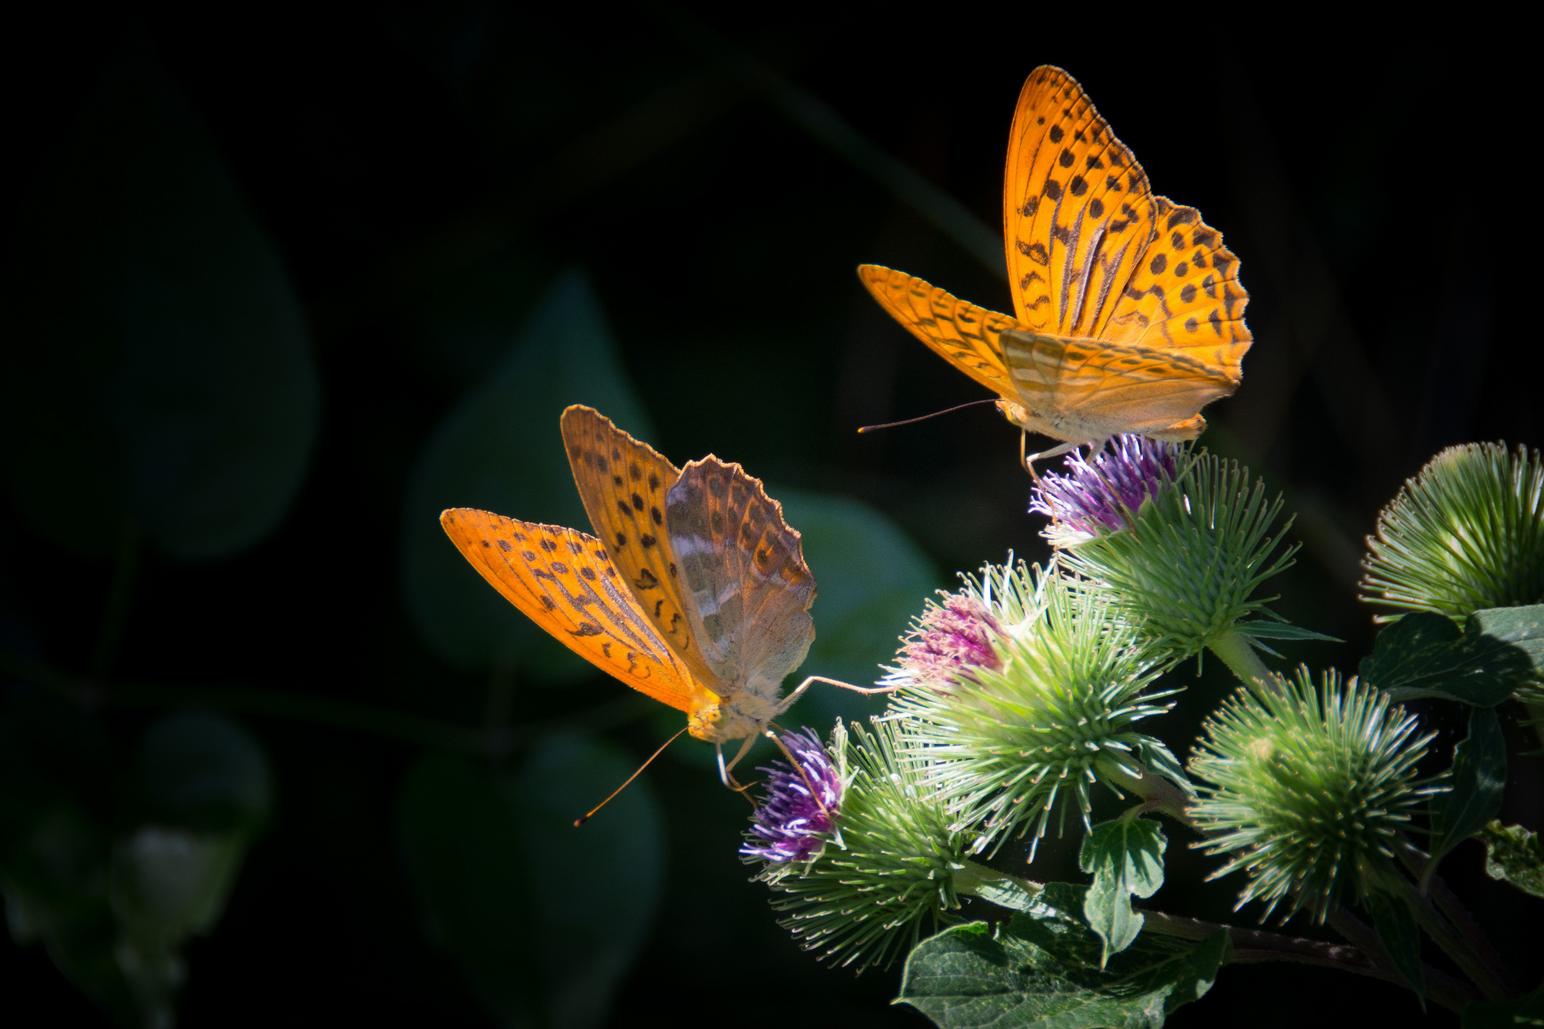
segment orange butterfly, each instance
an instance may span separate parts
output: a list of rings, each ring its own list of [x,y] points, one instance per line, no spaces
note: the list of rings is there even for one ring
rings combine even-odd
[[[1241,382],[1241,360],[1253,340],[1242,318],[1248,295],[1238,281],[1238,259],[1194,210],[1153,194],[1143,169],[1094,108],[1079,84],[1059,68],[1044,65],[1031,73],[1021,90],[1010,133],[1004,191],[1005,248],[1016,317],[973,306],[911,275],[874,265],[859,266],[864,285],[890,314],[939,355],[999,396],[997,408],[1019,428],[1063,441],[1061,446],[1026,457],[1020,456],[1033,475],[1032,462],[1128,431],[1167,440],[1192,440],[1206,427],[1199,408],[1234,391]]]
[[[686,714],[689,734],[717,745],[724,781],[758,735],[814,681],[829,681],[814,676],[785,698],[781,694],[782,679],[802,663],[815,635],[809,613],[817,585],[802,555],[801,536],[784,521],[780,504],[768,497],[760,481],[711,455],[680,468],[588,406],[574,405],[562,412],[561,429],[572,472],[596,536],[566,528],[522,521],[471,508],[446,509],[439,518],[447,535],[476,570],[511,603],[560,642],[621,682]],[[724,765],[722,743],[743,738],[739,752]]]

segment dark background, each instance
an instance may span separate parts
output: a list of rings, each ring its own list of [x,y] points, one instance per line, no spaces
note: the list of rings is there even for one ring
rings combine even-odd
[[[562,457],[556,416],[569,402],[592,402],[679,463],[713,451],[763,477],[805,536],[822,592],[809,671],[871,677],[927,593],[986,560],[1044,555],[1011,429],[988,408],[861,438],[853,428],[977,398],[980,390],[914,342],[863,293],[853,268],[865,260],[907,269],[986,306],[1008,311],[999,233],[1002,148],[1019,84],[1037,63],[1059,63],[1080,79],[1161,192],[1199,208],[1239,256],[1255,341],[1238,394],[1209,408],[1208,447],[1245,460],[1296,513],[1297,566],[1278,582],[1282,614],[1346,642],[1285,647],[1287,658],[1353,671],[1374,630],[1354,591],[1363,539],[1383,502],[1439,447],[1475,439],[1540,443],[1532,70],[1499,39],[1361,40],[1303,27],[1004,23],[1002,12],[952,5],[912,20],[874,6],[785,19],[674,10],[518,14],[494,4],[433,13],[82,16],[22,22],[5,63],[5,338],[0,399],[8,488],[0,516],[0,650],[7,831],[64,810],[71,843],[44,906],[95,926],[69,953],[109,953],[102,856],[139,826],[168,823],[249,849],[217,923],[187,944],[186,1025],[405,1021],[479,1026],[501,1018],[642,1024],[701,1015],[758,1024],[921,1023],[910,1010],[886,1008],[899,974],[826,971],[789,941],[734,854],[746,809],[709,771],[709,748],[683,742],[580,834],[567,827],[679,724],[520,625],[438,534],[436,511],[457,503],[582,526]],[[1323,1013],[1419,1015],[1409,996],[1365,980],[1279,965],[1233,967],[1175,1025],[1296,1025]],[[72,1025],[101,1017],[37,944],[0,943],[0,987],[9,1007]],[[1233,887],[1199,887],[1209,867],[1173,829],[1164,909],[1225,919]],[[1508,890],[1484,880],[1472,843],[1446,866],[1503,943],[1522,940]],[[1194,688],[1162,734],[1181,750],[1225,680],[1211,664],[1175,673]],[[1507,806],[1513,821],[1538,810],[1538,775],[1516,761]],[[811,695],[798,716],[817,725],[878,706]],[[85,958],[76,980],[122,1009],[125,984]],[[189,781],[179,768],[210,776],[213,799],[166,801],[153,785]],[[202,724],[163,721],[185,711],[212,712],[231,746],[203,745]],[[1066,845],[1037,859],[1036,878],[1074,875]],[[1451,710],[1427,711],[1444,754],[1461,728]]]

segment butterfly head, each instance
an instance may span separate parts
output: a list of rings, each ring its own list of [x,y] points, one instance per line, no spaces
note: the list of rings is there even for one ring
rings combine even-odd
[[[689,731],[692,736],[710,742],[721,743],[760,735],[780,710],[778,691],[775,686],[771,692],[747,689],[735,690],[700,706],[689,713]]]
[[[1000,397],[996,402],[995,406],[1004,417],[1015,425],[1033,431],[1033,423],[1029,411],[1023,404]]]

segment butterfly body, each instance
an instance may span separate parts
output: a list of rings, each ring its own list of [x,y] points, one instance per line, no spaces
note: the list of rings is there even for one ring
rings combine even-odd
[[[1032,71],[1021,92],[1010,135],[1004,194],[1004,240],[1015,313],[1011,316],[975,306],[906,273],[875,265],[860,266],[860,278],[881,306],[931,349],[999,397],[998,409],[1018,427],[1064,442],[1062,449],[1129,431],[1167,439],[1192,439],[1205,427],[1199,408],[1234,391],[1242,380],[1241,361],[1252,340],[1242,318],[1248,295],[1237,280],[1238,261],[1196,211],[1153,194],[1141,167],[1066,72],[1047,66]]]
[[[687,714],[689,734],[715,744],[756,737],[785,707],[781,681],[802,662],[815,635],[809,613],[816,585],[803,559],[799,534],[784,522],[779,505],[739,466],[711,456],[679,468],[592,409],[575,404],[564,412],[561,424],[571,469],[596,534],[517,520],[468,507],[442,512],[442,526],[463,555],[501,594],[552,636],[625,684]]]

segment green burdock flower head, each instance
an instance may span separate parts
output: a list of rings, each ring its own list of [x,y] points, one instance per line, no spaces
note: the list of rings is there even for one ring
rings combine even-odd
[[[838,721],[830,741],[831,760],[845,777],[835,831],[807,863],[767,863],[757,878],[774,890],[773,908],[784,915],[780,922],[809,950],[818,951],[822,960],[859,970],[886,966],[916,945],[924,933],[960,906],[953,878],[963,867],[972,838],[952,827],[952,818],[918,771],[897,758],[896,724],[875,721],[871,729],[854,723],[850,735]]]
[[[1416,718],[1389,704],[1387,695],[1352,678],[1344,685],[1332,670],[1317,688],[1306,667],[1289,680],[1275,676],[1263,689],[1237,691],[1209,718],[1189,766],[1199,794],[1189,813],[1205,840],[1198,844],[1207,854],[1229,857],[1212,878],[1241,870],[1249,877],[1236,907],[1255,900],[1266,904],[1261,921],[1284,904],[1283,921],[1304,908],[1320,923],[1349,889],[1362,899],[1398,872],[1397,856],[1412,813],[1443,787],[1416,774],[1433,734],[1420,735]]]
[[[1369,603],[1404,610],[1435,612],[1461,622],[1478,609],[1544,603],[1544,463],[1539,452],[1522,446],[1510,452],[1502,442],[1455,446],[1440,452],[1407,483],[1379,516],[1375,536],[1368,538],[1360,598]],[[1398,615],[1381,615],[1383,622]]]
[[[1174,762],[1157,740],[1135,731],[1136,722],[1168,710],[1172,703],[1150,688],[1162,669],[1131,627],[1117,619],[1101,596],[1069,585],[1065,578],[1020,564],[983,570],[982,580],[993,584],[991,614],[1003,630],[995,651],[997,664],[976,666],[945,692],[914,682],[902,684],[886,716],[903,722],[905,762],[945,799],[960,826],[981,830],[981,848],[1032,832],[1037,844],[1055,813],[1061,822],[1070,802],[1087,825],[1093,784],[1142,777],[1145,769]]]
[[[1283,506],[1280,496],[1267,500],[1263,486],[1236,462],[1201,451],[1182,463],[1172,480],[1154,474],[1147,498],[1119,530],[1100,532],[1059,552],[1062,564],[1109,598],[1109,602],[1173,660],[1185,659],[1235,633],[1248,637],[1276,637],[1288,629],[1267,607],[1274,598],[1257,596],[1263,583],[1290,566],[1297,545],[1281,547],[1279,537],[1291,523],[1273,527]]]

